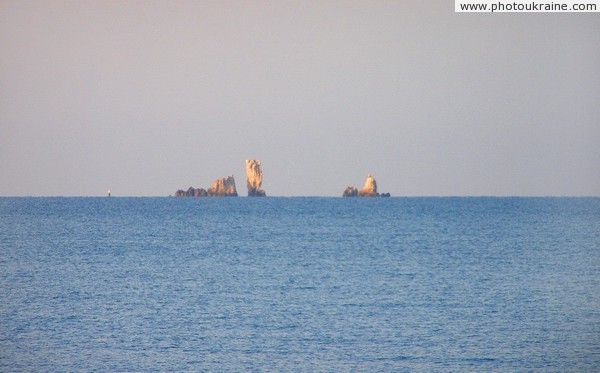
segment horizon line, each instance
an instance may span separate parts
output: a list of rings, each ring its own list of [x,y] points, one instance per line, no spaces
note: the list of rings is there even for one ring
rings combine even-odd
[[[555,195],[551,194],[529,195],[524,194],[522,195],[515,194],[499,195],[486,194],[476,195],[455,195],[451,194],[445,195],[392,195],[388,197],[347,197],[332,195],[276,195],[260,197],[248,196],[243,195],[233,196],[178,197],[171,195],[117,195],[111,194],[110,196],[106,195],[0,195],[0,198],[166,198],[189,199],[224,199],[247,198],[253,199],[276,198],[333,198],[356,199],[371,199],[404,198],[600,198],[600,195]]]

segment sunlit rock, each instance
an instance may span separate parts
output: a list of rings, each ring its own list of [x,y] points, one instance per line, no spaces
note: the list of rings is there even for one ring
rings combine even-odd
[[[207,195],[212,197],[213,196],[221,197],[234,196],[238,196],[235,183],[234,176],[224,177],[220,179],[216,179],[213,183],[211,187],[207,191]]]
[[[369,174],[366,180],[363,188],[358,191],[358,196],[361,197],[375,197],[380,195],[377,192],[377,184],[374,178]]]
[[[262,184],[263,174],[261,167],[261,164],[259,160],[246,160],[246,177],[248,193],[248,196],[266,196],[265,190],[260,189]]]

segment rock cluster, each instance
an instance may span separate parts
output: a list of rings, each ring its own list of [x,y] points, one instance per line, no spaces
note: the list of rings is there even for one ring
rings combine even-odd
[[[186,190],[177,190],[174,197],[219,197],[238,196],[234,176],[229,176],[214,180],[213,184],[207,189],[190,187]],[[263,174],[260,160],[250,159],[246,161],[246,178],[248,193],[248,197],[262,197],[266,196],[266,192],[261,189],[263,178]],[[355,186],[348,186],[342,194],[343,197],[390,197],[390,193],[378,193],[377,188],[377,183],[373,176],[369,174],[362,189],[358,190]]]
[[[216,196],[221,197],[226,196],[224,197],[231,196],[238,196],[235,183],[234,176],[224,177],[220,179],[216,179],[211,186],[207,191],[208,196]]]
[[[190,187],[187,191],[181,190],[177,190],[175,193],[175,197],[205,197],[209,196],[214,197],[219,197],[238,196],[235,183],[234,176],[225,177],[215,180],[212,185],[208,190],[201,188],[196,188]]]
[[[372,175],[368,175],[368,176],[362,189],[358,190],[353,186],[348,186],[341,196],[346,197],[380,197],[378,196],[387,197],[391,195],[388,193],[384,193],[380,195],[377,191],[377,184],[375,180]]]
[[[262,184],[263,174],[261,167],[261,164],[259,160],[246,160],[246,177],[248,193],[248,196],[251,197],[257,196],[262,197],[266,196],[266,192],[260,188]]]

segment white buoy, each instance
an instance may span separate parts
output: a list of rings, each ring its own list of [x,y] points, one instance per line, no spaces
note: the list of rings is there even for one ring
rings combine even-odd
[[[108,197],[111,197],[111,191],[109,188],[108,193]]]

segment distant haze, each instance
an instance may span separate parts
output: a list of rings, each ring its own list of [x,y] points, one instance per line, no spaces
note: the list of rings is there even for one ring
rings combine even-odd
[[[360,188],[369,173],[375,177],[380,191],[396,195],[600,195],[600,13],[528,14],[455,13],[452,1],[41,1],[0,0],[0,195],[105,195],[109,188],[114,196],[165,196],[190,186],[208,188],[215,178],[235,174],[239,195],[246,195],[245,159],[261,159],[264,175],[263,188],[269,196],[315,195],[339,196],[349,184]]]

